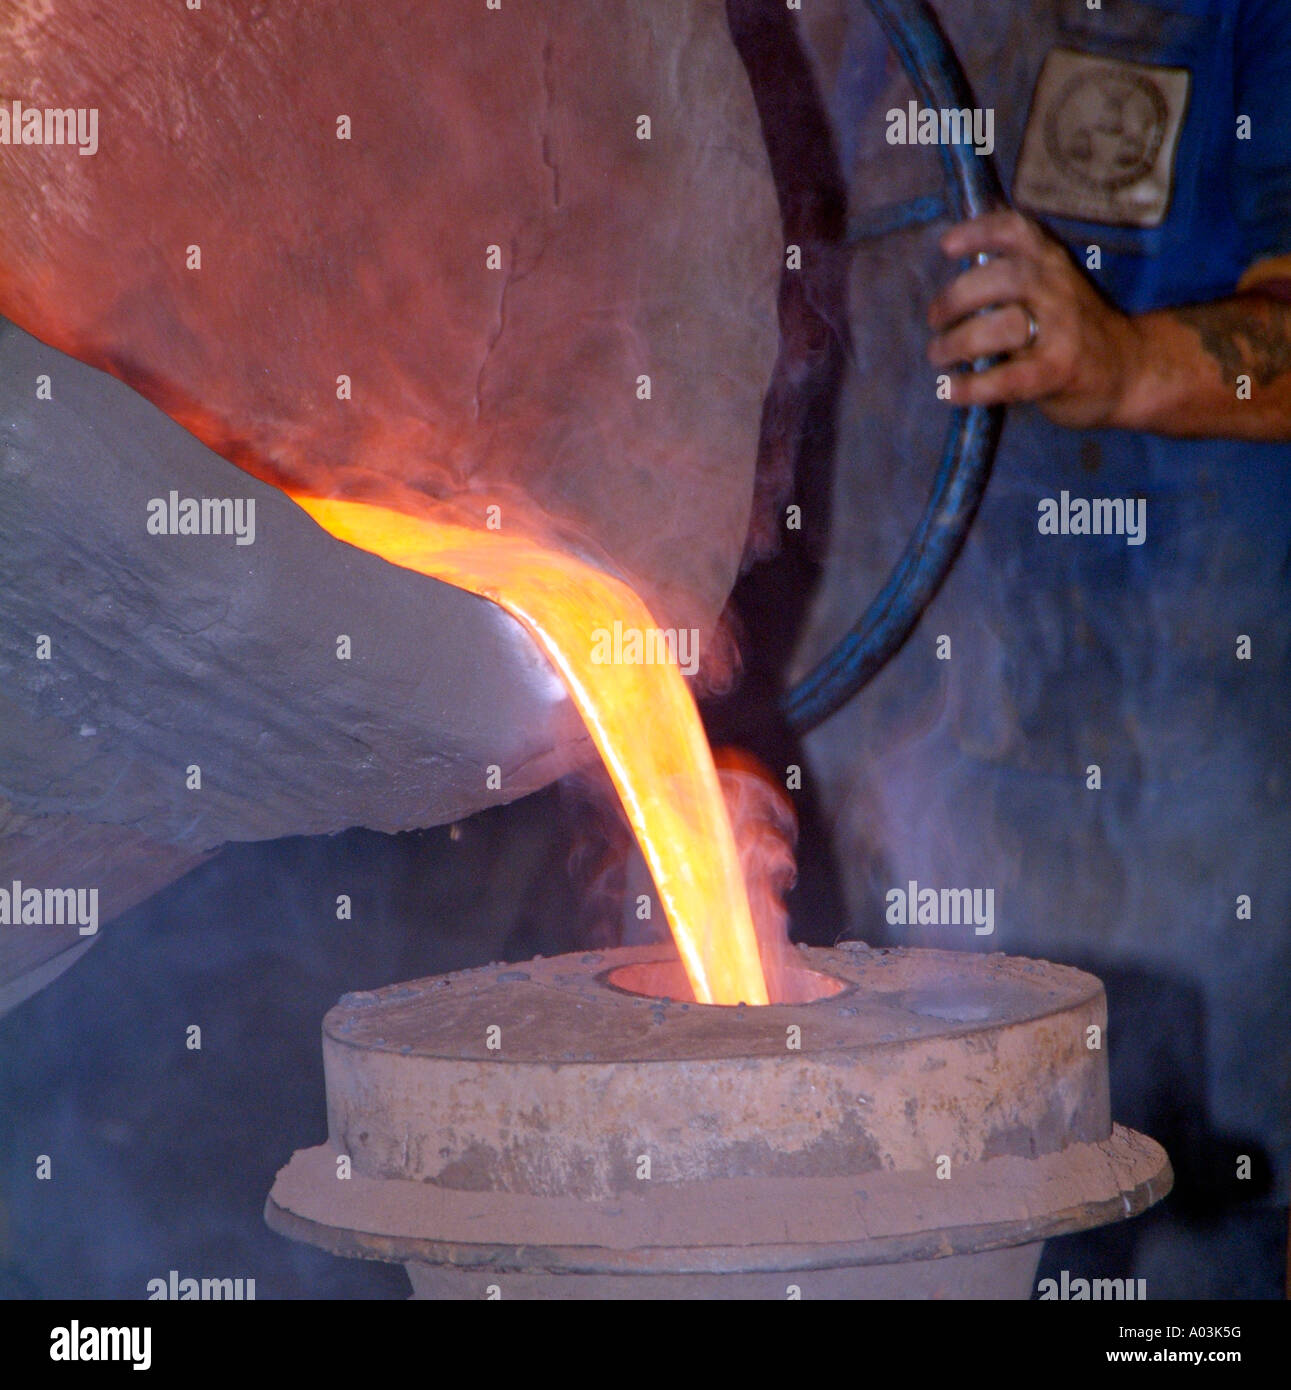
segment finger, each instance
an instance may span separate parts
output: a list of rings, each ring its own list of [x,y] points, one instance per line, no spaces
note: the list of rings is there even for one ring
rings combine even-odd
[[[934,366],[945,367],[999,354],[1015,353],[1027,347],[1031,329],[1031,319],[1026,309],[1016,303],[968,318],[947,332],[933,338],[928,347],[928,359]]]
[[[928,325],[938,333],[970,313],[1023,299],[1033,282],[1026,263],[1005,255],[961,274],[934,299],[928,311]]]
[[[951,378],[950,403],[960,406],[1011,404],[1040,400],[1052,394],[1054,389],[1048,374],[1037,358],[1026,355],[981,372],[959,374]]]
[[[1044,245],[1044,236],[1036,224],[1015,211],[1009,210],[984,215],[950,228],[941,238],[940,247],[948,257],[959,259],[979,254],[1012,254],[1020,256],[1035,256]]]

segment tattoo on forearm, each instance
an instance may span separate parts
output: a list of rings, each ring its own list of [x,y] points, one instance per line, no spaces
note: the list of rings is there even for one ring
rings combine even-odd
[[[1212,303],[1178,308],[1171,311],[1175,319],[1198,332],[1204,350],[1217,361],[1225,380],[1235,384],[1240,375],[1249,375],[1260,387],[1266,387],[1291,370],[1291,307],[1264,296],[1252,294]]]

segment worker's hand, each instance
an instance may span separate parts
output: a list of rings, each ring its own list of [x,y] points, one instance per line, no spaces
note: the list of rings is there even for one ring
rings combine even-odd
[[[1114,423],[1135,361],[1136,328],[1133,320],[1106,303],[1075,265],[1065,248],[1029,219],[1011,210],[960,223],[941,238],[941,250],[956,262],[985,252],[993,259],[962,272],[934,301],[927,317],[934,334],[927,352],[933,366],[943,369],[1002,354],[1006,360],[980,373],[952,373],[951,401],[959,406],[1034,401],[1054,422],[1071,427],[1093,427]]]

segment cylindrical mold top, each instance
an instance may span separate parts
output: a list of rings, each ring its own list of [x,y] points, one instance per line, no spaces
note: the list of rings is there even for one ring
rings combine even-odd
[[[607,978],[621,967],[659,961],[662,948],[633,948],[472,970],[344,997],[323,1021],[330,1136],[363,1176],[418,1180],[457,1189],[606,1199],[649,1179],[654,1184],[740,1176],[789,1177],[928,1170],[945,1157],[954,1165],[1004,1155],[1035,1156],[1110,1136],[1103,990],[1098,979],[1069,967],[1005,956],[925,950],[878,950],[851,943],[832,950],[797,949],[798,965],[841,981],[837,994],[810,1003],[728,1008],[660,1000],[620,991]]]

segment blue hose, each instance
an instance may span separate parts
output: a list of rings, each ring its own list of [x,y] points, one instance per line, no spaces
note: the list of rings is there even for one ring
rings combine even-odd
[[[902,647],[947,576],[964,543],[988,481],[1005,414],[1002,407],[954,409],[938,470],[925,511],[882,590],[847,634],[808,675],[786,693],[781,702],[790,726],[800,734],[815,728],[856,694]],[[963,71],[927,0],[866,0],[926,108],[974,108],[975,100]],[[945,144],[938,147],[958,218],[970,218],[1007,205],[992,158],[977,155],[968,144]]]

